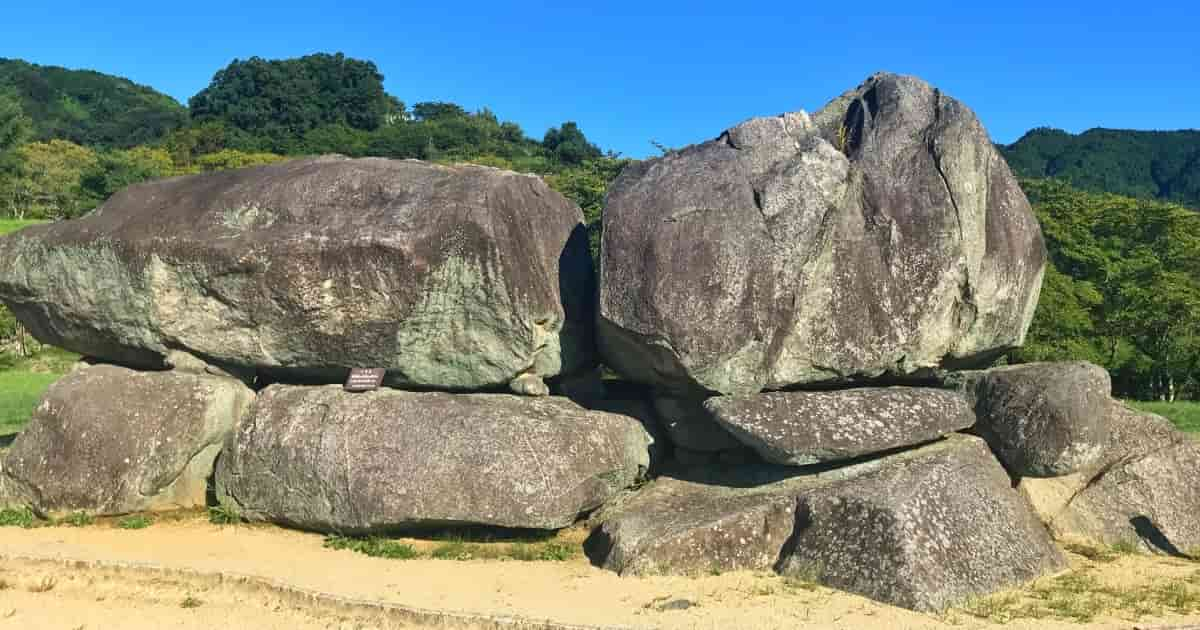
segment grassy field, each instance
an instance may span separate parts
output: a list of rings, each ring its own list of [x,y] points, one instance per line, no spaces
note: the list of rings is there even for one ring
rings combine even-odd
[[[15,231],[28,226],[42,223],[42,221],[19,220],[5,219],[0,219],[0,235]]]
[[[48,347],[33,358],[9,363],[5,360],[0,360],[0,448],[4,447],[25,425],[45,390],[63,375],[78,358],[75,354]],[[10,356],[1,358],[11,360]]]
[[[26,423],[46,388],[61,376],[57,374],[36,373],[16,370],[0,370],[0,445],[4,444],[10,436],[20,431]]]
[[[1167,402],[1155,402],[1129,401],[1130,405],[1137,409],[1163,416],[1170,420],[1183,431],[1200,435],[1200,402],[1187,401]]]
[[[27,422],[30,414],[39,401],[46,388],[61,376],[64,366],[71,358],[64,353],[50,352],[45,355],[50,361],[34,360],[23,360],[10,363],[12,357],[0,356],[0,447],[4,446]],[[15,231],[42,221],[0,219],[0,235]]]

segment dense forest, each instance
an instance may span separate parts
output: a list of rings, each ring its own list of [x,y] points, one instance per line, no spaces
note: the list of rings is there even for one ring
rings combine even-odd
[[[589,141],[576,123],[568,121],[546,131],[540,140],[528,137],[518,124],[501,120],[487,108],[473,113],[453,103],[419,102],[410,106],[384,90],[383,77],[373,63],[328,53],[287,60],[239,59],[216,73],[209,85],[190,99],[187,109],[166,96],[117,77],[11,61],[0,62],[0,218],[57,220],[80,216],[126,185],[150,179],[266,163],[292,156],[328,153],[420,159],[443,162],[471,161],[545,176],[551,184],[583,205],[590,223],[598,218],[604,188],[625,163],[614,155],[606,154]]]
[[[272,162],[294,156],[326,153],[478,163],[538,174],[582,207],[595,247],[606,188],[630,161],[596,147],[574,122],[567,121],[536,138],[487,109],[472,112],[449,102],[407,103],[384,90],[383,77],[373,63],[328,53],[287,60],[234,60],[184,107],[168,97],[118,77],[0,59],[0,218],[65,219],[80,216],[126,185],[150,179]],[[1039,308],[1026,346],[1009,358],[1014,361],[1083,359],[1106,366],[1120,395],[1147,399],[1200,398],[1200,215],[1171,201],[1200,207],[1200,132],[1120,132],[1094,130],[1078,136],[1040,128],[1002,150],[1019,176],[1042,224],[1051,256]],[[15,331],[11,316],[0,312],[0,346]]]
[[[1075,135],[1057,129],[1039,128],[1029,132],[1016,142],[1001,149],[1013,170],[1018,176],[1028,178],[1059,178],[1082,190],[1170,201],[1200,209],[1200,130],[1182,131],[1142,131],[1094,129]]]

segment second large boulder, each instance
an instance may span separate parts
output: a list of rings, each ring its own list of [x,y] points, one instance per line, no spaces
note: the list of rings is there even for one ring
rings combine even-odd
[[[1041,230],[1020,188],[972,110],[917,78],[879,73],[810,117],[803,112],[746,121],[710,141],[626,168],[607,196],[601,262],[599,345],[607,363],[630,379],[685,394],[698,389],[727,394],[744,394],[806,383],[866,379],[888,374],[910,377],[937,367],[981,364],[1022,343],[1033,315],[1046,259]]]
[[[639,479],[649,467],[650,437],[637,418],[587,410],[563,398],[530,398],[501,394],[456,394],[384,390],[352,395],[335,386],[309,387],[275,385],[261,392],[253,412],[231,436],[218,463],[217,481],[220,500],[233,503],[244,516],[312,530],[355,534],[435,526],[476,524],[520,528],[553,529],[568,526],[582,513],[594,509]]]

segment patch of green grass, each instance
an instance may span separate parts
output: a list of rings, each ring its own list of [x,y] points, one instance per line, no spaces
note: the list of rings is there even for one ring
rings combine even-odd
[[[508,558],[520,561],[568,561],[581,555],[582,549],[577,545],[555,541],[549,541],[542,543],[515,543],[509,546],[506,554]]]
[[[964,613],[998,623],[1004,623],[1021,618],[1032,619],[1055,618],[1087,623],[1104,614],[1133,617],[1158,616],[1166,614],[1188,614],[1200,611],[1200,572],[1185,579],[1159,579],[1149,583],[1130,587],[1120,588],[1105,585],[1085,572],[1073,572],[1047,580],[1040,581],[1023,591],[1008,592],[972,599],[958,609]]]
[[[152,525],[154,521],[150,517],[143,515],[132,515],[121,518],[116,522],[116,527],[121,529],[134,530],[144,529]]]
[[[62,524],[74,527],[82,527],[94,524],[95,520],[94,516],[82,511],[76,511],[59,520],[59,523]]]
[[[354,551],[372,557],[406,560],[419,558],[420,554],[415,548],[407,544],[375,537],[365,538],[360,538],[341,536],[327,536],[324,541],[323,546],[332,549]]]
[[[1129,405],[1139,410],[1161,415],[1176,425],[1180,430],[1195,434],[1200,434],[1200,402],[1187,401],[1165,402],[1128,401]]]
[[[188,594],[181,602],[180,607],[187,609],[197,608],[204,603],[200,600]]]
[[[0,219],[0,235],[2,235],[22,229],[31,225],[34,225],[45,222],[38,220],[26,220],[4,219]]]
[[[15,527],[30,528],[34,526],[36,519],[32,511],[28,508],[19,508],[15,509],[6,509],[0,510],[0,527]]]
[[[33,411],[39,403],[44,392],[51,384],[60,378],[62,374],[52,373],[34,373],[15,367],[7,370],[0,370],[0,438],[20,432],[28,422]]]
[[[210,507],[208,513],[210,522],[214,524],[223,525],[235,525],[240,524],[243,520],[237,507],[230,504],[222,503],[219,505]]]
[[[970,598],[961,608],[966,614],[996,623],[1006,623],[1012,620],[1015,611],[1019,610],[1019,605],[1022,597],[1016,593],[1001,593],[989,596]]]
[[[1138,554],[1138,544],[1132,540],[1122,540],[1107,547],[1103,547],[1080,543],[1067,543],[1063,545],[1067,551],[1081,556],[1093,562],[1108,563],[1116,561],[1120,556]]]
[[[1062,545],[1066,550],[1073,553],[1095,562],[1108,563],[1115,561],[1119,556],[1113,550],[1091,545],[1076,543],[1069,543]]]
[[[1112,552],[1119,555],[1130,555],[1138,553],[1139,548],[1137,542],[1131,539],[1125,539],[1115,543],[1110,546]]]

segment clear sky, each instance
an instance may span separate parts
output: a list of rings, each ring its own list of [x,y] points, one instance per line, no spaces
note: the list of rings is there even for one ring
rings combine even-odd
[[[386,78],[386,89],[409,104],[425,100],[453,101],[473,110],[486,106],[539,139],[548,127],[572,119],[601,147],[637,157],[655,153],[650,140],[676,147],[708,139],[744,118],[802,109],[811,111],[879,69],[918,75],[975,109],[997,142],[1009,143],[1036,125],[1077,131],[1093,127],[1167,129],[1200,128],[1200,7],[1195,0],[938,2],[865,0],[787,3],[596,0],[588,4],[350,0],[339,2],[202,0],[190,2],[117,0],[44,2],[8,0],[0,24],[0,56],[118,74],[159,89],[185,102],[233,58],[284,58],[315,52],[337,52],[374,61]]]

